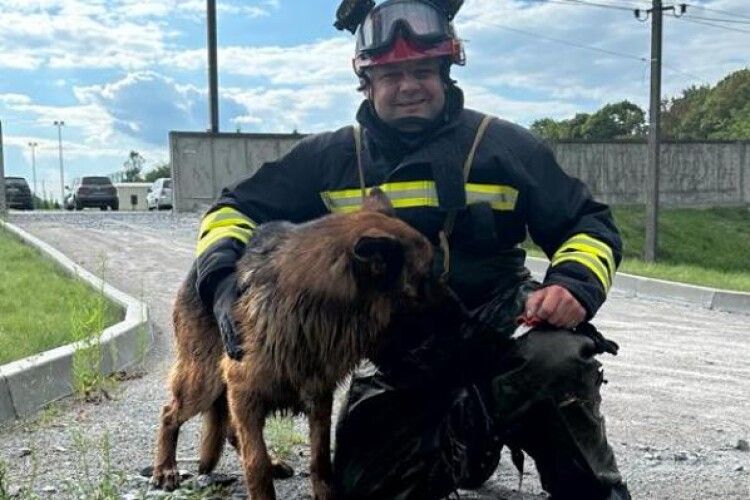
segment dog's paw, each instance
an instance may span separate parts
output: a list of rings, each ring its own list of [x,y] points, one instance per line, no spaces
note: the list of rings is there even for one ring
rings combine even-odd
[[[151,483],[155,488],[162,489],[166,491],[172,491],[179,487],[180,479],[179,471],[175,468],[160,468],[156,467],[153,472]]]

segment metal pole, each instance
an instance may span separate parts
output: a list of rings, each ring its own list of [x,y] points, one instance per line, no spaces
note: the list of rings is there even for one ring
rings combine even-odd
[[[658,254],[658,220],[659,186],[660,148],[661,139],[660,126],[660,107],[662,40],[662,0],[653,0],[651,14],[652,18],[651,57],[651,77],[648,162],[646,181],[646,219],[645,224],[646,228],[644,258],[648,262],[656,261]]]
[[[54,126],[55,124],[58,128],[59,158],[60,176],[60,195],[61,193],[60,202],[61,206],[64,205],[64,176],[63,159],[63,155],[61,135],[61,128],[65,125],[64,121],[54,121]]]
[[[0,120],[0,216],[4,216],[7,212],[5,185],[4,160],[3,138],[2,129],[2,123]]]
[[[34,195],[33,199],[32,199],[34,207],[36,208],[36,201],[38,197],[37,188],[37,180],[35,166],[35,149],[38,143],[34,142],[30,142],[27,144],[31,147],[32,161],[32,168]]]
[[[208,63],[211,127],[210,129],[212,133],[219,133],[218,87],[217,60],[216,10],[216,4],[215,0],[207,0],[207,23]]]

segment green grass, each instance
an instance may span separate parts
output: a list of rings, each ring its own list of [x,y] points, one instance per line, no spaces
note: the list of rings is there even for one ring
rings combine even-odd
[[[291,417],[274,416],[267,419],[264,434],[270,450],[275,457],[283,460],[288,458],[292,455],[295,446],[306,444],[306,437],[295,428],[294,421]]]
[[[123,310],[102,298],[102,294],[93,290],[85,284],[69,276],[54,263],[4,229],[0,228],[0,304],[0,365],[15,360],[78,340],[82,337],[96,334],[99,327],[114,324],[123,318]],[[101,321],[81,321],[80,311],[97,310],[101,310]]]
[[[659,246],[657,263],[651,264],[642,260],[645,231],[644,227],[645,213],[643,206],[617,206],[612,209],[615,220],[623,239],[624,260],[619,268],[620,272],[717,288],[750,292],[750,210],[746,207],[727,207],[702,209],[694,208],[661,208],[659,219]],[[530,244],[524,244],[531,255],[543,257],[542,251]]]

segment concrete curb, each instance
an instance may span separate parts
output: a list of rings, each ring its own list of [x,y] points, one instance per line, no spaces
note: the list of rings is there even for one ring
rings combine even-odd
[[[154,332],[146,304],[113,287],[75,263],[63,254],[46,243],[10,223],[0,220],[0,226],[13,233],[51,258],[69,273],[89,284],[93,289],[103,292],[106,297],[124,308],[126,312],[124,320],[105,329],[98,340],[93,345],[98,345],[101,358],[100,370],[105,376],[128,367],[140,360],[154,343]],[[32,414],[52,402],[74,393],[74,354],[78,349],[92,346],[92,341],[88,340],[70,344],[0,366],[0,423]]]
[[[650,298],[699,306],[704,308],[744,314],[750,314],[750,293],[716,289],[626,274],[617,272],[612,289],[634,297]],[[535,277],[543,277],[549,264],[548,260],[541,258],[527,257],[526,265]]]

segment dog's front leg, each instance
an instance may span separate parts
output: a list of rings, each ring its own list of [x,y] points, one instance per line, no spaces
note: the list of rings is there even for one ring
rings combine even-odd
[[[272,476],[272,465],[263,436],[263,430],[266,415],[264,406],[261,399],[254,393],[241,389],[235,389],[231,385],[228,389],[228,398],[231,415],[237,437],[249,494],[252,500],[276,500]]]
[[[332,392],[325,394],[319,395],[313,399],[309,417],[311,456],[311,476],[314,500],[330,500],[334,498],[332,487],[332,470],[330,456],[330,437],[332,402]]]

